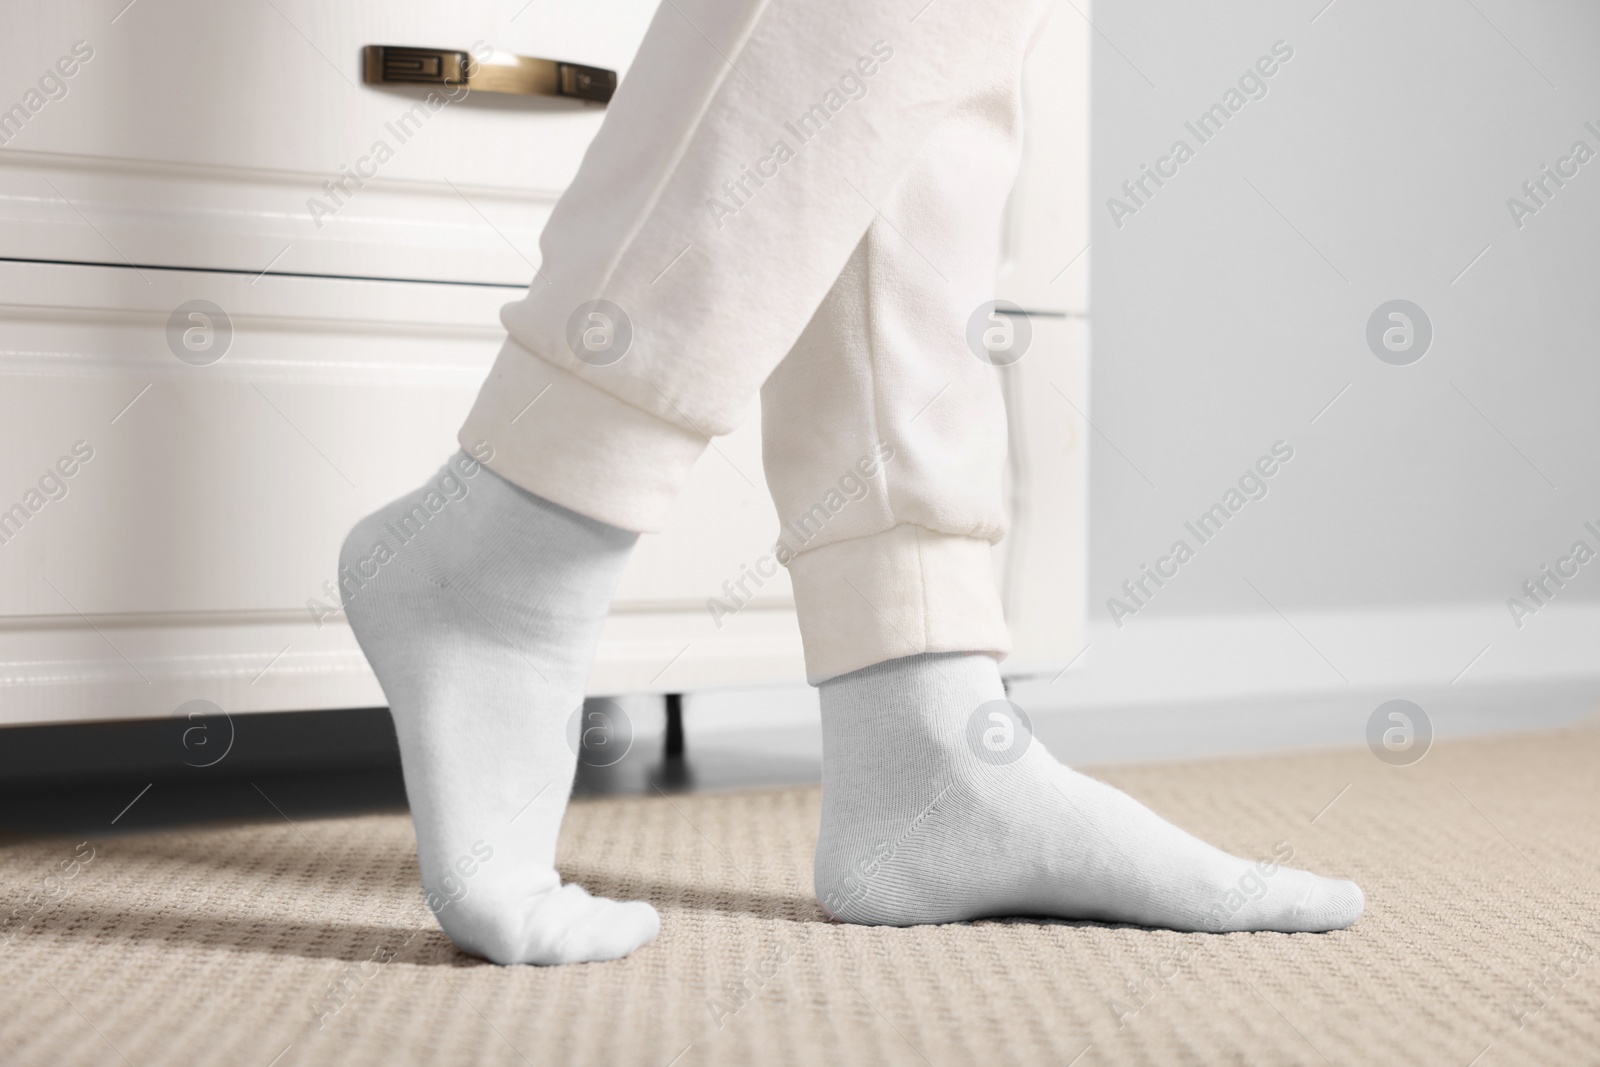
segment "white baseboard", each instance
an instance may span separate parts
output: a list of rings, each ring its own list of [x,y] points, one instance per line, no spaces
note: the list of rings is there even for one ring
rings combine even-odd
[[[1467,603],[1418,607],[1129,619],[1122,628],[1091,624],[1088,641],[1070,668],[1036,669],[1012,681],[1011,698],[1033,716],[1038,735],[1060,758],[1075,763],[1133,762],[1365,744],[1367,721],[1378,705],[1393,698],[1414,701],[1429,715],[1436,738],[1447,738],[1559,727],[1591,717],[1600,700],[1600,605],[1555,603],[1516,627],[1503,603]]]
[[[1502,603],[1469,603],[1407,607],[1247,613],[1128,619],[1119,630],[1108,623],[1090,623],[1086,644],[1063,659],[1077,658],[1063,674],[1060,663],[1008,663],[1007,674],[1045,683],[1046,702],[1063,706],[1181,703],[1287,695],[1306,696],[1338,694],[1352,689],[1479,685],[1600,678],[1600,604],[1552,604],[1517,627]]]

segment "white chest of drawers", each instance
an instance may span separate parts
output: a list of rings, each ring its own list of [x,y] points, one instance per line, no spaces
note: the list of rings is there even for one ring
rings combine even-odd
[[[0,156],[0,513],[0,656],[0,723],[166,716],[186,700],[205,697],[231,712],[369,706],[383,699],[340,615],[328,615],[337,546],[352,521],[421,480],[444,456],[502,336],[496,314],[533,273],[539,230],[604,114],[600,108],[564,100],[475,97],[430,111],[423,91],[363,85],[360,49],[370,43],[494,48],[625,71],[654,9],[640,0],[516,6],[290,0],[227,5],[170,0],[106,9],[26,2],[6,11],[0,98]],[[1028,65],[1032,125],[1026,170],[1014,198],[1001,295],[1036,313],[1034,351],[1005,375],[1013,419],[1015,532],[1000,560],[1021,670],[1064,664],[1078,647],[1081,624],[1085,431],[1086,393],[1086,24],[1065,8],[1046,31]],[[645,538],[624,578],[590,686],[592,692],[659,691],[796,681],[803,677],[789,589],[780,575],[733,624],[715,628],[704,603],[770,542],[777,522],[761,485],[759,430],[753,417],[720,446],[749,481],[721,462],[700,465],[667,533]],[[351,195],[331,197],[327,185],[354,169],[370,176]],[[224,312],[205,320],[174,313],[199,300]]]

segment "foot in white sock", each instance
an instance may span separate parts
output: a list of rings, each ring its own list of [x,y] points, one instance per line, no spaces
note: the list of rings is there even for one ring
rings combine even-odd
[[[606,608],[637,535],[576,514],[513,486],[460,452],[428,484],[357,523],[341,551],[340,583],[348,619],[388,698],[399,738],[426,899],[445,931],[460,947],[497,963],[552,964],[622,958],[655,938],[660,920],[650,904],[593,897],[577,884],[562,885],[554,866],[556,844],[577,761],[567,738],[568,719],[579,706]]]
[[[995,660],[983,654],[930,654],[889,661],[821,684],[824,743],[823,813],[815,866],[816,892],[826,911],[843,921],[900,926],[1003,916],[1040,916],[1130,923],[1188,931],[1326,931],[1348,927],[1364,910],[1358,885],[1279,866],[1285,847],[1270,861],[1253,862],[1226,854],[1167,822],[1122,792],[1061,765],[1003,714],[1005,696]]]

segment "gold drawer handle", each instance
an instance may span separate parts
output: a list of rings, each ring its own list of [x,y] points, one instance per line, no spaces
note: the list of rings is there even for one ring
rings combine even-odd
[[[519,95],[556,96],[603,104],[611,99],[617,84],[616,71],[566,62],[517,55],[476,45],[473,51],[411,47],[369,45],[364,48],[364,82],[376,85],[410,85],[465,86],[469,91]]]

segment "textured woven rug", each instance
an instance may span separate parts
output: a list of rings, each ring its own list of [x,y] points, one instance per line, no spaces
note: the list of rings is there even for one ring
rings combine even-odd
[[[1183,934],[1095,924],[1020,920],[913,929],[850,928],[826,921],[809,892],[819,794],[816,788],[575,802],[563,835],[562,871],[600,893],[651,900],[665,917],[659,941],[625,962],[554,969],[496,968],[458,953],[440,933],[420,899],[409,820],[397,815],[208,827],[86,841],[40,841],[0,848],[5,927],[0,933],[0,1061],[16,1065],[591,1064],[685,1067],[708,1064],[1449,1064],[1597,1064],[1600,1049],[1600,730],[1441,744],[1411,768],[1388,767],[1365,750],[1106,770],[1102,775],[1201,836],[1240,854],[1265,857],[1287,841],[1298,865],[1358,879],[1368,891],[1368,914],[1351,930],[1327,935]]]

